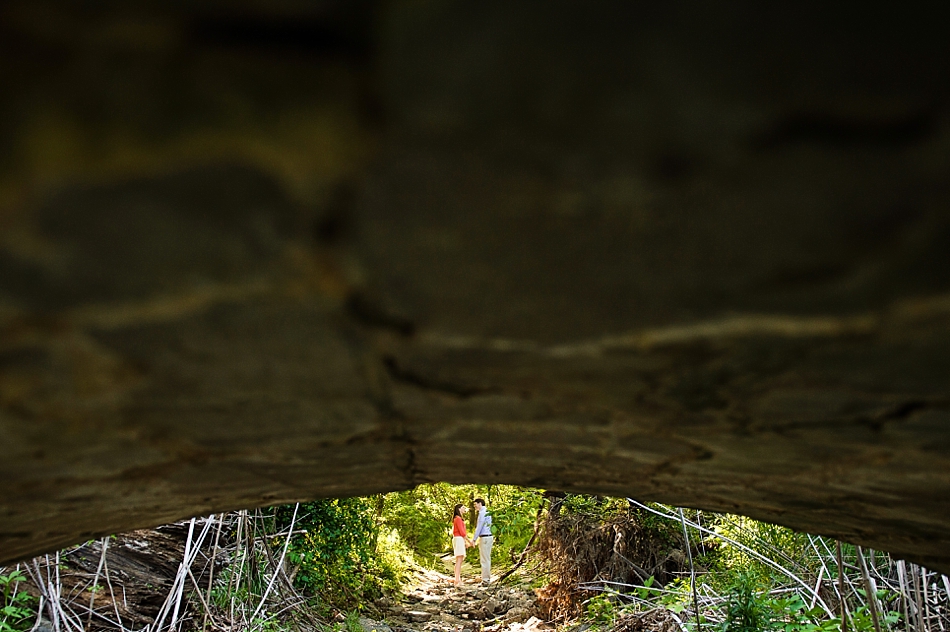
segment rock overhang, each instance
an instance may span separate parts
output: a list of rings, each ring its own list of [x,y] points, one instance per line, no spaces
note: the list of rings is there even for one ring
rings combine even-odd
[[[17,559],[92,536],[207,512],[323,496],[375,493],[435,480],[512,483],[614,494],[739,513],[872,546],[946,570],[950,488],[950,290],[946,98],[950,60],[924,4],[854,16],[808,8],[764,8],[748,2],[655,8],[610,1],[580,6],[301,3],[102,6],[83,11],[62,3],[10,3],[2,11],[5,121],[0,186],[0,435],[4,489],[0,510],[0,560]]]

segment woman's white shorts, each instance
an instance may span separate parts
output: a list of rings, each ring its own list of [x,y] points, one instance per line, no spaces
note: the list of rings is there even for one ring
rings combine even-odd
[[[457,557],[466,555],[465,538],[461,536],[454,536],[453,541],[454,555]]]

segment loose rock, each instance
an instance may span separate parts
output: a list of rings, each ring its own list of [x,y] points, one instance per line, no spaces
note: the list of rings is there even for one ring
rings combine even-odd
[[[410,621],[415,622],[425,622],[429,621],[432,617],[432,613],[418,610],[406,612],[406,615]]]

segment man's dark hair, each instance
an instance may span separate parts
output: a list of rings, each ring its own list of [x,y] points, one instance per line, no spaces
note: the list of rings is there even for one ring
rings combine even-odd
[[[483,506],[487,506],[486,505],[485,501],[481,498],[477,498],[475,499],[474,499],[473,503],[477,503]]]

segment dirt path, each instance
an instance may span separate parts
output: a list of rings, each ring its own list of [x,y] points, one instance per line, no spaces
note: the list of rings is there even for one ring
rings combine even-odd
[[[536,596],[529,586],[515,583],[495,584],[483,588],[475,577],[477,570],[463,566],[463,578],[467,575],[469,579],[459,588],[453,587],[451,575],[430,570],[417,571],[412,584],[399,601],[384,599],[376,603],[382,614],[381,621],[365,618],[360,619],[364,632],[553,632],[557,627],[537,617]],[[611,627],[612,632],[681,632],[684,626],[672,613],[662,608],[647,611],[625,613],[616,619]],[[582,631],[590,626],[585,624],[575,629]]]
[[[410,588],[398,602],[384,598],[377,604],[383,616],[383,621],[361,619],[365,632],[527,632],[531,630],[553,630],[553,626],[547,625],[536,617],[534,607],[535,595],[529,587],[510,584],[482,587],[476,579],[468,578],[460,588],[453,587],[451,575],[425,569],[416,573]]]

